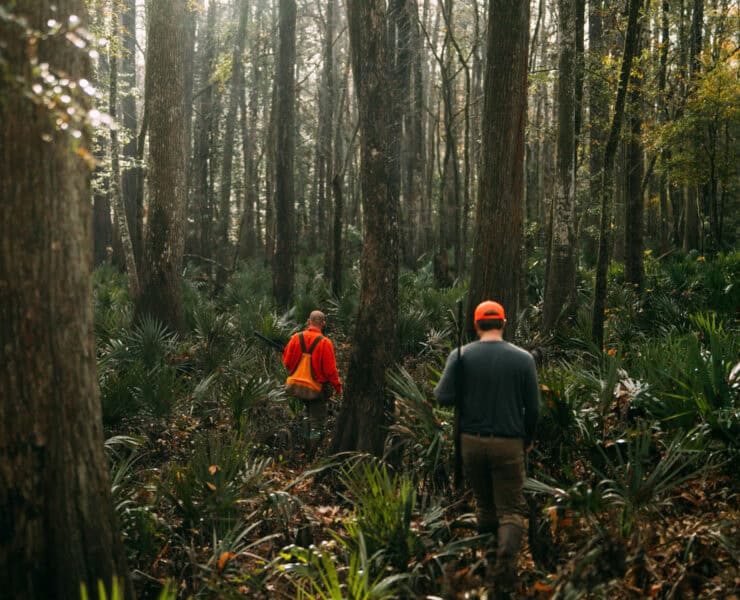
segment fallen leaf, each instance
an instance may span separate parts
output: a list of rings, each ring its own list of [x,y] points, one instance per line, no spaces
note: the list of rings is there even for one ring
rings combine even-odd
[[[227,562],[235,556],[235,554],[231,552],[224,551],[220,556],[218,560],[218,567],[219,571],[223,571],[224,568]]]

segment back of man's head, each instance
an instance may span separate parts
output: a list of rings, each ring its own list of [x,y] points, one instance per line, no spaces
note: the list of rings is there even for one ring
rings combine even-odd
[[[309,323],[313,325],[321,327],[321,326],[325,325],[326,321],[326,315],[322,312],[318,310],[313,310],[309,316]]]

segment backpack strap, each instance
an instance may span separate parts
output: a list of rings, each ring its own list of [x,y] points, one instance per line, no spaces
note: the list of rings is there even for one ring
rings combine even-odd
[[[324,337],[325,336],[320,335],[315,338],[315,339],[308,350],[308,353],[311,354],[314,350],[318,344]]]
[[[322,334],[316,337],[309,348],[307,350],[306,344],[303,333],[301,331],[298,335],[301,347],[302,353],[312,354],[312,353],[318,344],[324,337]]]

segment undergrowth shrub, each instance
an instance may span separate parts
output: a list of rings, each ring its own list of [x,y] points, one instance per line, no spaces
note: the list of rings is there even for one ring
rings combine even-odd
[[[411,527],[412,516],[416,507],[416,486],[406,473],[391,474],[385,464],[379,464],[374,461],[361,461],[343,470],[341,481],[345,489],[344,495],[354,508],[354,517],[346,521],[344,525],[355,550],[359,550],[361,539],[365,540],[369,554],[373,555],[382,551],[384,559],[396,569],[404,570],[417,549],[417,538]]]
[[[165,477],[160,491],[183,521],[183,526],[203,532],[203,526],[208,530],[213,529],[222,533],[229,530],[236,522],[243,499],[259,492],[268,480],[266,471],[272,459],[253,457],[249,447],[237,434],[205,434],[195,441],[193,453],[187,463],[171,465]]]

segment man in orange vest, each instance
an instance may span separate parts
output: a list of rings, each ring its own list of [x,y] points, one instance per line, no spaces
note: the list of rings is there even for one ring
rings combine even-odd
[[[309,425],[309,437],[322,437],[327,414],[328,401],[335,390],[338,395],[342,395],[342,385],[337,368],[333,344],[322,332],[326,324],[326,315],[317,309],[310,313],[305,330],[292,336],[283,351],[282,361],[290,373],[294,372],[304,352],[300,339],[302,335],[305,348],[310,349],[319,337],[321,338],[311,352],[311,366],[315,380],[322,385],[320,396],[313,400],[304,400],[307,406]]]

